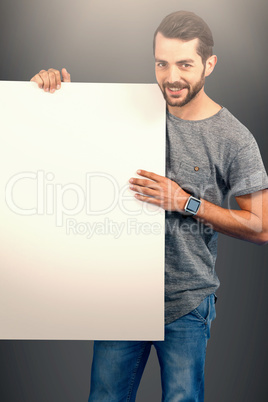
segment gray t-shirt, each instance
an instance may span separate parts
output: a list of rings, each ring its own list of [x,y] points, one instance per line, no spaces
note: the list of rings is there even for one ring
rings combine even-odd
[[[268,180],[256,141],[252,135],[226,108],[222,108],[218,113],[207,119],[196,121],[183,120],[174,116],[167,112],[166,176],[176,182],[188,192],[195,196],[200,197],[217,205],[221,206],[226,196],[237,196],[252,193],[262,189],[268,188]],[[166,211],[165,283],[165,320],[167,324],[188,313],[198,306],[205,297],[215,292],[219,286],[219,280],[215,272],[215,264],[217,253],[217,232],[199,222],[191,216],[184,216],[179,213]]]

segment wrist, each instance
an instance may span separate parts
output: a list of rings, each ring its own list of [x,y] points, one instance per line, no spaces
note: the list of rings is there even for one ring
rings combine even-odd
[[[177,197],[176,204],[176,208],[177,212],[184,213],[185,213],[185,207],[189,198],[192,195],[188,193],[181,189]]]

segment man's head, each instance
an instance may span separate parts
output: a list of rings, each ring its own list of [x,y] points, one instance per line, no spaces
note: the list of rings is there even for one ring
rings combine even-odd
[[[155,54],[155,46],[156,36],[159,31],[165,38],[175,39],[179,39],[183,41],[189,41],[196,38],[198,39],[198,44],[196,49],[197,53],[201,58],[204,65],[208,57],[212,56],[212,50],[214,43],[212,34],[210,29],[203,19],[198,16],[192,12],[184,11],[177,11],[166,16],[162,21],[156,30],[154,35],[153,48]]]
[[[212,72],[217,60],[216,56],[212,56],[213,37],[210,30],[206,23],[199,17],[192,12],[180,11],[171,14],[164,18],[157,29],[154,36],[154,49],[156,78],[160,88],[169,106],[174,107],[181,107],[185,105],[195,98],[203,89],[206,77]]]

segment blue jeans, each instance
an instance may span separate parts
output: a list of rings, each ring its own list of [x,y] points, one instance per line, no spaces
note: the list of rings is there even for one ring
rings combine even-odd
[[[88,402],[131,402],[135,401],[137,391],[152,345],[155,347],[160,365],[162,389],[162,402],[177,402],[185,401],[200,402],[204,401],[204,370],[207,341],[210,336],[211,321],[216,317],[215,304],[215,297],[213,293],[205,299],[197,308],[188,314],[165,326],[165,341],[95,341],[91,377],[91,390]]]

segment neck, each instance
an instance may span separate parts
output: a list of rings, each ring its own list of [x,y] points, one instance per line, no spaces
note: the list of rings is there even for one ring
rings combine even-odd
[[[168,110],[171,114],[184,120],[200,120],[208,118],[212,116],[218,112],[221,108],[221,106],[215,102],[205,94],[203,87],[196,96],[188,103],[182,107],[174,106],[167,105]]]

